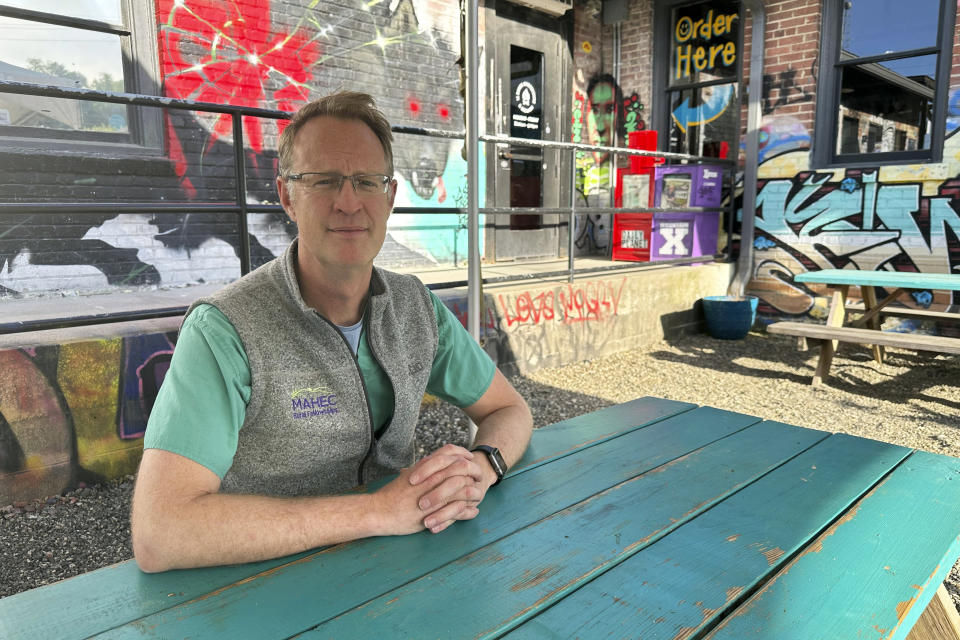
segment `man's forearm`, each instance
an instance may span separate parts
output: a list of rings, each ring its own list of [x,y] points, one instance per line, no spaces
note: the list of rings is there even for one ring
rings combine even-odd
[[[487,445],[498,448],[506,464],[510,467],[520,460],[528,445],[532,431],[533,423],[531,412],[525,400],[512,386],[498,368],[489,387],[479,401],[465,410],[477,425],[477,432],[473,445]],[[484,468],[493,471],[488,462],[484,462]],[[495,474],[491,482],[495,481]]]
[[[252,562],[286,555],[317,547],[375,535],[383,528],[373,507],[374,496],[362,494],[331,497],[284,498],[211,493],[173,504],[151,508],[135,504],[132,516],[134,554],[141,569],[150,572],[181,568]]]
[[[396,478],[375,492],[333,496],[293,498],[219,493],[219,478],[207,469],[189,459],[167,451],[148,448],[144,453],[133,498],[131,521],[134,555],[141,568],[149,572],[180,568],[258,561],[369,536],[409,534],[423,529],[423,519],[435,509],[420,509],[419,497],[438,486],[439,478],[414,486],[409,481],[410,470],[402,470]]]

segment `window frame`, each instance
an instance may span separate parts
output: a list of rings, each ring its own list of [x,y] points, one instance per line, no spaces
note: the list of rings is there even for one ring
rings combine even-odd
[[[155,17],[150,9],[153,3],[144,3],[137,0],[121,0],[120,5],[123,25],[8,6],[0,1],[0,16],[118,35],[120,39],[124,87],[124,92],[128,93],[159,96],[159,61],[156,34]],[[0,127],[0,140],[9,152],[79,152],[118,157],[161,155],[163,115],[160,108],[126,105],[128,133],[68,131],[27,127]]]
[[[937,42],[933,46],[885,54],[842,58],[841,44],[844,0],[824,0],[822,5],[820,59],[811,161],[814,168],[861,167],[929,162],[940,162],[943,156],[956,12],[956,3],[952,0],[940,0],[937,30]],[[837,142],[841,124],[840,101],[843,68],[915,57],[937,54],[936,73],[931,117],[930,146],[926,149],[865,153],[841,153],[837,151]]]

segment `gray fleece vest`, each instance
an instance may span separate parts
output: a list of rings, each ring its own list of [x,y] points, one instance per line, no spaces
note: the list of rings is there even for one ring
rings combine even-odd
[[[413,464],[415,452],[414,430],[438,344],[438,326],[428,292],[418,279],[374,268],[369,299],[364,317],[365,335],[372,353],[392,383],[396,399],[392,419],[378,439],[374,436],[369,402],[357,361],[339,329],[303,302],[295,270],[297,245],[295,240],[283,255],[190,307],[203,303],[215,305],[236,327],[250,364],[252,391],[231,467],[222,480],[222,492],[296,496],[340,493]]]

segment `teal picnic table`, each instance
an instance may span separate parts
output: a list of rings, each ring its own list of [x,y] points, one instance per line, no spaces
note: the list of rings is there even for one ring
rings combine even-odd
[[[881,331],[882,316],[895,316],[925,320],[960,322],[960,313],[931,311],[920,309],[888,306],[912,291],[960,291],[960,275],[879,270],[869,271],[850,269],[824,269],[794,275],[794,281],[803,284],[820,284],[828,286],[832,291],[826,321],[822,324],[786,321],[776,322],[767,326],[769,333],[798,336],[804,349],[807,337],[821,341],[817,367],[811,381],[815,386],[827,379],[839,341],[870,345],[876,362],[883,363],[885,346],[945,354],[960,354],[960,339],[942,336]],[[850,305],[849,294],[851,287],[859,287],[862,304]],[[878,299],[878,290],[890,292],[883,298]],[[852,310],[860,314],[853,320],[847,313]]]
[[[527,455],[485,499],[478,517],[440,533],[366,539],[263,563],[147,575],[130,561],[0,600],[0,638],[142,638],[541,638],[747,639],[957,638],[956,613],[940,586],[960,553],[960,460],[851,436],[817,431],[708,407],[646,397],[536,430]]]

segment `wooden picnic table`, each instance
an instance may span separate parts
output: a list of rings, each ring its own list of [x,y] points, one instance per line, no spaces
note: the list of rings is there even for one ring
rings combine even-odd
[[[145,575],[130,561],[0,600],[0,637],[10,640],[25,638],[392,638],[499,638],[792,639],[902,638],[939,640],[959,638],[956,612],[940,585],[960,554],[960,460],[847,435],[817,431],[712,408],[648,396],[536,430],[526,456],[487,497],[476,520],[458,523],[440,534],[373,538],[253,564]]]
[[[885,346],[949,354],[960,354],[960,339],[911,333],[881,332],[881,318],[888,315],[930,320],[943,320],[960,322],[960,314],[917,309],[888,307],[890,303],[914,290],[935,290],[960,291],[960,275],[936,274],[896,271],[870,271],[839,269],[826,269],[794,275],[794,282],[824,284],[832,289],[831,300],[825,324],[794,322],[777,322],[766,326],[770,333],[798,336],[803,349],[807,338],[821,340],[818,364],[811,383],[818,386],[828,376],[839,341],[871,345],[875,361],[882,364]],[[847,297],[852,286],[859,287],[863,305],[852,305]],[[878,300],[877,289],[890,290],[889,294]],[[848,320],[848,311],[855,311],[861,315],[855,320]]]

